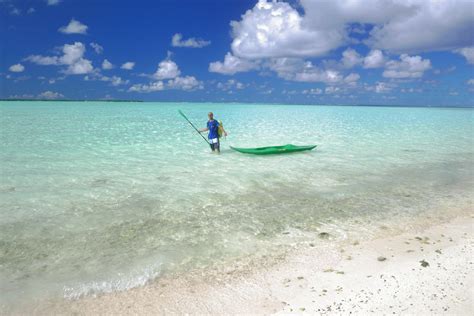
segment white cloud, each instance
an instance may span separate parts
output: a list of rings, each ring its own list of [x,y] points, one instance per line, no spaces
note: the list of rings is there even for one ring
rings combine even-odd
[[[330,84],[333,83],[339,83],[342,79],[342,75],[338,71],[334,70],[323,70],[316,67],[312,67],[306,69],[301,72],[294,74],[293,79],[291,79],[295,81],[306,82],[322,82]]]
[[[201,82],[192,76],[187,76],[185,77],[177,77],[166,82],[162,81],[162,80],[154,82],[147,84],[135,84],[128,89],[129,92],[147,93],[161,91],[171,89],[190,91],[198,89],[202,89],[203,86]]]
[[[111,62],[106,59],[104,59],[102,63],[102,69],[107,70],[113,69],[114,67],[114,66]]]
[[[384,82],[378,82],[373,86],[368,86],[367,85],[366,90],[371,91],[373,91],[377,93],[387,93],[391,91],[392,91],[395,86],[396,85]]]
[[[233,54],[238,57],[255,59],[257,58],[290,57],[320,56],[339,46],[344,39],[344,35],[341,31],[330,29],[325,29],[309,28],[302,15],[288,3],[282,2],[268,2],[264,0],[260,0],[253,9],[247,11],[239,22],[235,21],[231,22],[233,41],[231,45]]]
[[[392,0],[391,3],[400,5],[409,10],[409,13],[402,16],[390,16],[382,23],[378,23],[370,33],[369,45],[373,47],[388,50],[394,52],[402,52],[409,53],[442,50],[450,50],[455,48],[464,47],[472,43],[472,31],[474,24],[473,6],[472,1],[466,0],[443,0],[439,1],[411,0],[398,1]],[[364,2],[368,8],[371,5]],[[388,8],[383,11],[387,12]]]
[[[130,70],[132,70],[134,68],[135,64],[135,62],[125,62],[125,63],[121,65],[121,69]]]
[[[303,94],[320,95],[323,93],[323,90],[319,88],[313,88],[311,89],[303,90]]]
[[[103,48],[102,46],[97,43],[93,42],[91,42],[90,45],[95,51],[98,54],[102,54],[104,49]]]
[[[429,59],[422,59],[421,56],[410,56],[406,54],[402,54],[400,57],[400,61],[391,60],[386,63],[384,72],[383,73],[383,77],[390,78],[398,78],[396,79],[405,78],[417,78],[422,77],[425,71],[431,68],[431,63]]]
[[[30,55],[24,60],[26,60],[39,65],[58,65],[59,63],[58,57],[56,56],[48,56],[34,55]]]
[[[363,58],[353,49],[352,48],[348,48],[343,52],[341,61],[342,65],[346,68],[351,68],[363,62]]]
[[[364,68],[376,68],[383,67],[385,63],[385,58],[381,50],[375,49],[376,50],[371,50],[368,55],[364,58],[363,65],[364,63]]]
[[[172,79],[178,77],[181,73],[176,63],[170,59],[168,58],[159,63],[158,67],[156,71],[153,75],[154,78],[158,80],[168,79]]]
[[[128,92],[133,92],[148,93],[152,92],[161,91],[165,89],[165,87],[163,81],[156,81],[158,82],[153,82],[149,84],[135,84],[129,88]]]
[[[59,4],[61,1],[62,0],[46,0],[47,5],[52,6]]]
[[[234,90],[235,89],[240,90],[245,88],[245,85],[242,83],[234,79],[230,79],[225,82],[221,82],[217,83],[217,88],[224,91]]]
[[[331,86],[330,86],[325,88],[325,94],[333,94],[341,92],[341,90],[339,87]]]
[[[19,64],[15,64],[9,67],[9,71],[19,73],[19,72],[23,72],[25,68],[22,64],[18,63]]]
[[[286,2],[260,0],[253,8],[245,12],[238,21],[231,21],[232,35],[231,52],[227,55],[248,62],[269,58],[312,57],[319,57],[327,54],[335,49],[355,41],[366,45],[373,50],[363,61],[364,67],[369,68],[383,67],[385,61],[381,50],[398,53],[410,53],[443,50],[455,50],[472,46],[472,38],[471,31],[474,27],[474,18],[472,1],[464,0],[441,0],[437,1],[417,0],[377,0],[325,1],[303,0],[293,7]],[[343,67],[350,68],[362,62],[357,53],[348,49],[342,60]],[[350,37],[361,32],[355,32],[353,25],[359,26],[368,25],[373,29],[366,34],[367,40]],[[225,67],[225,63],[211,63],[210,70],[228,74],[236,73],[230,67]]]
[[[35,99],[36,97],[34,95],[30,94],[25,94],[21,95],[11,95],[7,98],[10,99]]]
[[[400,91],[403,93],[420,93],[424,90],[417,88],[402,88]]]
[[[64,73],[67,74],[77,75],[89,73],[93,71],[93,67],[91,61],[82,58],[72,64],[66,69]]]
[[[147,93],[173,89],[187,91],[191,91],[203,88],[203,83],[192,76],[186,76],[184,77],[177,77],[166,82],[161,80],[147,84],[135,84],[128,89],[129,92]]]
[[[47,91],[40,93],[37,97],[37,99],[44,99],[48,100],[59,99],[64,97],[64,95],[60,93],[51,91]]]
[[[87,32],[88,26],[85,25],[78,21],[74,19],[71,19],[71,20],[67,26],[63,26],[58,29],[59,32],[66,34],[86,34]]]
[[[64,65],[68,66],[64,71],[65,74],[86,74],[92,72],[93,70],[92,62],[84,58],[85,48],[84,44],[80,42],[76,42],[73,44],[65,44],[62,49],[63,55],[61,56],[50,56],[32,55],[24,59],[26,60],[39,65],[55,65],[57,66]]]
[[[211,62],[209,66],[209,71],[226,75],[232,75],[239,72],[244,72],[256,69],[258,69],[258,62],[246,60],[235,56],[229,52],[225,55],[224,62],[217,61],[215,62]]]
[[[339,71],[330,69],[322,69],[313,65],[311,62],[298,58],[275,58],[264,64],[264,66],[277,73],[278,76],[286,80],[302,82],[314,82],[337,83],[343,80],[343,77]]]
[[[36,11],[35,8],[31,7],[27,10],[28,15],[29,14],[32,14]]]
[[[472,40],[470,31],[474,26],[472,1],[466,0],[442,0],[438,1],[416,0],[364,0],[342,1],[324,1],[302,0],[301,4],[305,12],[304,21],[308,28],[319,30],[329,29],[334,32],[340,32],[344,28],[344,37],[348,39],[347,28],[348,23],[371,24],[375,26],[370,32],[367,44],[371,47],[399,53],[409,53],[438,50],[447,50],[467,46]]]
[[[182,77],[180,76],[181,72],[177,64],[170,59],[170,55],[168,53],[168,57],[159,63],[157,71],[151,76],[145,74],[141,76],[153,78],[153,79],[157,80],[148,84],[135,84],[128,89],[129,92],[134,92],[147,93],[171,89],[190,91],[203,88],[203,83],[195,78],[194,76],[186,76]],[[170,80],[165,81],[166,79]]]
[[[360,79],[360,75],[356,73],[351,73],[344,78],[344,83],[346,83],[351,86],[355,86],[356,85],[358,80]]]
[[[125,85],[129,83],[129,80],[125,80],[118,76],[114,76],[110,77],[99,74],[101,73],[96,72],[91,74],[91,76],[85,76],[84,79],[86,81],[93,81],[97,80],[101,81],[108,82],[113,86]]]
[[[198,89],[202,89],[203,87],[202,83],[195,78],[194,76],[186,76],[184,77],[177,77],[167,82],[167,87],[170,89],[175,89],[188,91]]]
[[[125,80],[120,77],[116,76],[109,77],[105,76],[103,76],[99,79],[102,81],[111,82],[109,83],[113,86],[125,85],[129,83],[129,80]]]
[[[184,40],[182,34],[178,33],[177,33],[173,35],[171,45],[174,47],[180,47],[197,48],[201,48],[206,46],[210,44],[212,42],[197,38],[191,38]]]
[[[472,47],[466,47],[459,49],[455,50],[455,52],[460,54],[464,56],[469,64],[474,64],[474,46],[470,46]]]
[[[474,85],[474,79],[469,79],[467,82],[468,85]]]

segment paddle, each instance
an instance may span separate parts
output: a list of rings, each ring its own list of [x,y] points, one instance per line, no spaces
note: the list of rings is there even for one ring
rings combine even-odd
[[[192,126],[205,141],[208,145],[212,148],[211,144],[208,141],[199,131],[191,122],[185,115],[181,110],[178,110],[178,111],[183,118]]]

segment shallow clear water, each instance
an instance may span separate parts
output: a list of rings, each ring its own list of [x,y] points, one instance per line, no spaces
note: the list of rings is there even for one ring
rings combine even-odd
[[[310,239],[319,231],[329,231],[336,241],[354,233],[360,238],[369,238],[376,234],[376,222],[407,223],[404,219],[429,212],[436,205],[454,204],[461,199],[471,199],[473,184],[473,109],[258,105],[74,102],[0,102],[0,113],[0,304],[54,296],[77,297],[81,295],[120,290],[144,284],[164,273],[177,272],[243,258],[251,254],[271,254],[282,247]],[[224,124],[230,135],[222,144],[222,155],[212,155],[205,143],[177,113],[179,108],[200,127],[204,127],[208,110],[213,112]],[[228,146],[252,147],[288,144],[298,145],[319,144],[315,151],[277,156],[252,156],[231,151]]]

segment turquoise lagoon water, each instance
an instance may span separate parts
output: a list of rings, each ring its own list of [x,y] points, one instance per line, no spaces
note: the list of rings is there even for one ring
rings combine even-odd
[[[473,177],[473,109],[309,106],[274,105],[71,102],[0,102],[0,303],[8,305],[51,297],[73,298],[136,287],[170,273],[234,262],[257,255],[271,255],[280,249],[315,240],[318,232],[330,232],[333,242],[350,238],[371,238],[380,233],[380,224],[385,223],[391,229],[406,229],[415,217],[425,217],[439,205],[453,210],[463,201],[472,201]],[[208,111],[212,111],[223,122],[230,135],[222,142],[222,155],[213,155],[203,141],[177,113],[180,108],[199,126],[204,128]],[[319,144],[315,151],[279,156],[252,156],[230,151],[229,145],[244,147],[288,144]]]

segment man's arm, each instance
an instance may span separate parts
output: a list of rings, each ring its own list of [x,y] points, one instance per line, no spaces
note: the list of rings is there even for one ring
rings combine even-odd
[[[199,132],[202,133],[208,131],[209,130],[206,126],[206,128],[199,129]]]

